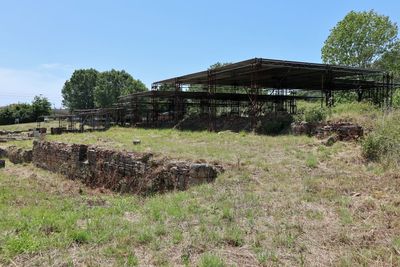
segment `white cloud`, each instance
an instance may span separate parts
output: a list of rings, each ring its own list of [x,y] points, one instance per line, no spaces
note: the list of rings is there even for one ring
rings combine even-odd
[[[70,76],[71,71],[64,69],[60,72],[60,68],[66,65],[54,64],[41,64],[38,68],[32,69],[18,69],[4,68],[0,67],[0,107],[11,103],[24,102],[31,102],[34,96],[42,94],[44,96],[48,97],[51,103],[56,105],[56,107],[61,107],[61,90],[64,83]],[[57,72],[53,70],[57,68]]]

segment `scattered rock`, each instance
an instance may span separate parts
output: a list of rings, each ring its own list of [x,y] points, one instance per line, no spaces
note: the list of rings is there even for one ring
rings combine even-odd
[[[300,122],[293,122],[291,125],[291,130],[294,135],[313,135],[318,125],[316,124],[309,123],[304,121]]]
[[[41,134],[45,134],[47,132],[47,128],[36,128],[35,130],[39,132]]]
[[[138,139],[134,139],[133,142],[134,145],[139,145],[141,142],[142,141]]]
[[[338,136],[336,135],[331,135],[333,136],[330,136],[325,140],[322,142],[325,146],[331,146],[338,141]]]

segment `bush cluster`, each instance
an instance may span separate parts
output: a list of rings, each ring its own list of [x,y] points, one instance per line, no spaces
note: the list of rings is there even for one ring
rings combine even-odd
[[[14,124],[17,119],[21,123],[34,122],[38,120],[40,116],[50,115],[51,109],[51,104],[46,97],[36,96],[31,104],[25,103],[12,104],[4,107],[0,107],[0,125]]]
[[[279,116],[271,118],[265,119],[260,123],[262,123],[262,127],[261,132],[264,134],[270,135],[274,135],[281,134],[287,132],[290,128],[290,126],[293,121],[293,117],[289,115],[285,116]]]
[[[367,135],[362,144],[362,150],[364,157],[370,160],[382,162],[386,165],[390,165],[399,166],[400,164],[400,113],[397,111],[388,115],[381,119],[374,131]]]
[[[325,121],[327,117],[328,113],[326,109],[322,107],[317,103],[312,103],[306,104],[302,103],[304,104],[298,108],[298,113],[294,119],[298,122],[305,121],[311,123],[317,123]]]

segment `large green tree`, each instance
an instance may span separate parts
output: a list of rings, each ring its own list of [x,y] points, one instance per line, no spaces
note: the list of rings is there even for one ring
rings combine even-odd
[[[345,16],[331,31],[322,49],[322,60],[326,63],[368,68],[381,59],[385,54],[389,53],[395,48],[398,41],[397,37],[398,33],[398,26],[386,16],[378,14],[372,10],[370,11],[358,12],[352,11]]]
[[[70,79],[66,81],[62,90],[63,101],[63,105],[67,107],[72,110],[77,109],[90,109],[95,107],[94,100],[94,89],[96,85],[98,76],[99,74],[97,70],[93,69],[81,69],[79,70],[75,70]]]
[[[222,67],[232,64],[233,63],[225,62],[217,62],[209,66],[207,70],[216,70]],[[200,91],[207,90],[207,86],[203,85],[191,85],[188,90],[191,91]],[[218,88],[218,92],[232,92],[232,88],[229,86],[219,86]]]
[[[51,104],[47,98],[42,96],[35,96],[33,101],[32,102],[31,106],[32,110],[32,119],[35,121],[37,121],[41,115],[42,116],[50,115],[51,109]]]
[[[390,50],[383,54],[381,58],[374,63],[375,67],[381,69],[389,71],[393,73],[394,77],[394,79],[398,82],[400,82],[400,41],[398,41],[394,47]]]
[[[209,66],[208,70],[213,70],[229,65],[233,63],[228,62],[217,62]]]
[[[98,75],[97,83],[94,90],[94,99],[96,107],[110,107],[118,101],[118,96],[130,94],[136,92],[146,91],[147,89],[145,85],[139,80],[135,80],[131,75],[123,70],[119,71],[113,69],[110,71],[103,72]]]

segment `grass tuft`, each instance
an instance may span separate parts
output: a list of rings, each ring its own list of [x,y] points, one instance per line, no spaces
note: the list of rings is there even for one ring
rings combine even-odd
[[[74,242],[78,244],[82,244],[89,243],[90,239],[90,235],[87,231],[81,230],[72,231],[70,235],[73,241]]]
[[[217,256],[213,254],[204,254],[200,259],[200,261],[198,265],[200,267],[222,267],[226,266],[226,265],[222,259]]]
[[[305,162],[307,167],[312,168],[317,168],[318,164],[318,160],[316,156],[313,154],[311,153],[307,155]]]

